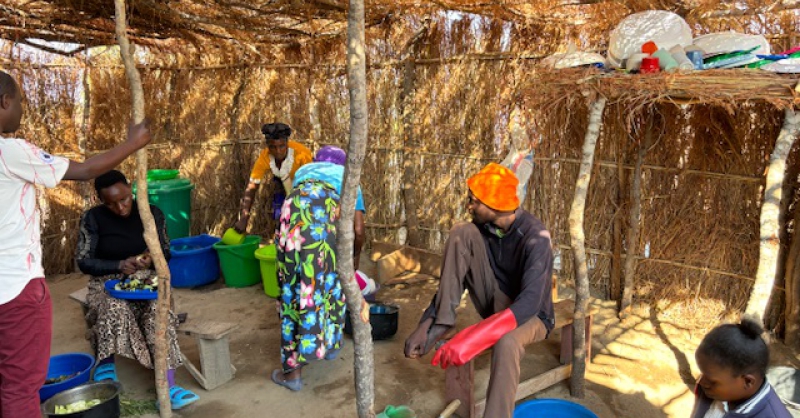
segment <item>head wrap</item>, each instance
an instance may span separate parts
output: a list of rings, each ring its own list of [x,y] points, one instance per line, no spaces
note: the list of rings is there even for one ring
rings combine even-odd
[[[490,208],[499,211],[512,211],[518,208],[520,203],[517,194],[517,187],[519,182],[516,176],[510,169],[495,163],[490,163],[467,180],[467,184],[474,196]]]
[[[328,162],[343,166],[346,162],[346,152],[340,148],[333,146],[324,146],[318,150],[314,158],[314,162]]]
[[[291,136],[292,130],[289,126],[283,123],[270,123],[262,126],[261,130],[264,135],[266,140],[286,140]]]

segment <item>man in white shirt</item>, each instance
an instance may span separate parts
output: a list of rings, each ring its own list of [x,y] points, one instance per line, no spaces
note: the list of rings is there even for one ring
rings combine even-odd
[[[62,180],[90,180],[116,167],[127,157],[148,144],[151,138],[145,123],[130,126],[126,141],[107,152],[90,158],[81,163],[52,155],[30,143],[12,136],[19,128],[23,111],[21,102],[22,92],[10,74],[0,71],[0,195],[4,201],[0,208],[0,418],[40,418],[38,391],[45,381],[49,359],[52,328],[52,306],[43,271],[39,213],[36,203],[36,185],[53,188]]]

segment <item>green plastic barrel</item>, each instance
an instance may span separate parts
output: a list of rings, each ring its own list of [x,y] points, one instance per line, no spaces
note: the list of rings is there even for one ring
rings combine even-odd
[[[249,286],[257,284],[261,279],[259,262],[255,256],[255,252],[259,245],[261,237],[257,235],[248,235],[245,239],[244,243],[236,245],[226,245],[218,242],[213,245],[218,254],[222,273],[227,286],[236,288]]]
[[[265,293],[268,296],[274,298],[278,298],[280,291],[278,284],[277,277],[276,258],[277,252],[275,244],[270,244],[257,249],[255,252],[255,256],[260,262],[260,271]]]
[[[170,238],[182,238],[190,235],[191,217],[191,192],[195,187],[188,178],[175,178],[164,180],[148,180],[148,196],[150,203],[161,209],[166,218],[166,222],[167,232]],[[134,194],[136,189],[134,184]]]

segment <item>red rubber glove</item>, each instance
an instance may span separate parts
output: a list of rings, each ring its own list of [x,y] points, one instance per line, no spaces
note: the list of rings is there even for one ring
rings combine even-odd
[[[457,334],[437,351],[432,361],[433,366],[441,365],[444,370],[451,365],[462,366],[482,352],[492,346],[507,333],[517,328],[516,318],[510,309],[505,309],[476,324],[466,328]]]

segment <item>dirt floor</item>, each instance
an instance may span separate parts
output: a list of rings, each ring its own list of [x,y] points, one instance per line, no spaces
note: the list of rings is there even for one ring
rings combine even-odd
[[[279,333],[275,302],[264,295],[261,285],[240,289],[228,288],[220,281],[199,289],[175,289],[178,312],[187,312],[192,319],[215,319],[239,323],[241,327],[231,335],[231,356],[237,372],[233,380],[212,391],[204,391],[183,367],[178,372],[177,383],[200,394],[201,401],[175,414],[180,417],[271,417],[294,416],[321,417],[356,417],[352,342],[350,338],[339,359],[314,363],[304,369],[305,388],[296,394],[270,382],[269,373],[279,366]],[[707,329],[690,329],[662,314],[650,314],[646,308],[622,322],[617,319],[613,301],[591,300],[599,312],[594,321],[592,362],[587,369],[585,399],[571,399],[567,382],[559,383],[533,397],[569,399],[585,405],[601,418],[631,417],[670,418],[689,417],[693,403],[691,390],[697,371],[693,352]],[[436,417],[444,408],[444,371],[430,365],[431,354],[418,361],[404,359],[403,340],[413,329],[436,288],[436,283],[431,281],[411,285],[383,286],[377,299],[400,305],[400,324],[398,334],[390,340],[374,342],[376,406],[378,413],[387,405],[407,405],[417,412],[418,417]],[[80,306],[68,298],[69,293],[86,286],[87,276],[72,274],[49,278],[54,308],[53,354],[77,351],[90,352]],[[118,361],[118,374],[129,399],[155,399],[152,373],[126,358]],[[522,372],[523,379],[558,365],[559,339],[556,334],[527,350]],[[800,358],[780,345],[773,345],[773,363],[800,366]],[[478,363],[476,377],[478,396],[483,399],[488,378],[488,356],[482,356]],[[198,365],[197,350],[193,339],[181,336],[180,343],[186,358]],[[464,306],[459,317],[460,328],[478,320],[471,306]],[[372,276],[374,266],[366,262],[365,272]],[[562,289],[562,298],[568,294],[569,289]]]

